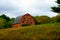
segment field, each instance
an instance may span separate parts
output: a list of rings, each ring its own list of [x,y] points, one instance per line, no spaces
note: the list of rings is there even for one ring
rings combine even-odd
[[[0,40],[60,40],[60,23],[52,23],[50,24],[43,24],[39,25],[27,26],[19,27],[17,28],[18,27],[13,28],[1,29],[0,30]]]

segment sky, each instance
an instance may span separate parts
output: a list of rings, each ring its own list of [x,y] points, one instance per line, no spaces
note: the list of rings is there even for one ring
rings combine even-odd
[[[57,0],[0,0],[0,15],[3,14],[4,14],[10,17],[11,18],[13,18],[14,16],[14,18],[18,16],[24,15],[24,14],[28,13],[33,16],[39,16],[46,15],[52,17],[57,15],[57,13],[52,12],[51,9],[52,6],[56,6],[57,4],[54,2]]]

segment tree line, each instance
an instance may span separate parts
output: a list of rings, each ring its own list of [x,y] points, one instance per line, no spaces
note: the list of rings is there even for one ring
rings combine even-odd
[[[45,16],[33,16],[34,19],[36,24],[37,25],[49,23],[56,23],[60,22],[60,15],[58,15],[53,17]],[[10,18],[4,14],[2,15],[0,15],[0,29],[3,28],[11,28],[12,26],[11,25],[13,24],[14,20],[14,18]]]
[[[36,16],[34,17],[36,24],[37,26],[37,24],[41,24],[52,23],[58,23],[59,22],[60,24],[60,15],[58,15],[53,17],[45,16]]]

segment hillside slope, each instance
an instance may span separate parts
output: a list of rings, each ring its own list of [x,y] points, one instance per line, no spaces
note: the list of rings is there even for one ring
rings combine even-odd
[[[46,24],[38,25],[30,26],[26,26],[19,28],[12,28],[4,29],[0,29],[0,40],[60,40],[60,23],[56,23],[52,24]]]

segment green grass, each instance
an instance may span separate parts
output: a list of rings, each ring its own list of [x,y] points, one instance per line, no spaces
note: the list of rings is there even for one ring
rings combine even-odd
[[[47,24],[44,24],[31,26],[27,26],[15,28],[2,29],[0,29],[0,40],[60,40],[60,23],[51,23]]]

